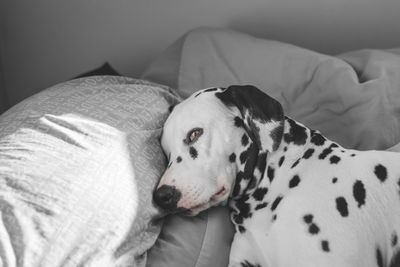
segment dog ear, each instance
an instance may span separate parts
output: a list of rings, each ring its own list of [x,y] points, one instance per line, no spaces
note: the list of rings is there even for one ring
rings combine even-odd
[[[228,107],[236,107],[240,112],[240,118],[247,133],[252,140],[258,147],[262,151],[266,150],[270,152],[274,151],[278,148],[283,136],[284,113],[281,104],[276,100],[255,87],[250,85],[241,86],[237,85],[234,85],[215,95]],[[237,117],[235,120],[239,120]]]

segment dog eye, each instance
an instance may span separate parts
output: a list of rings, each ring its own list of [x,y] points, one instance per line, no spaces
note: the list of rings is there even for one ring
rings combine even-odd
[[[192,143],[198,139],[202,134],[203,133],[203,129],[199,128],[194,128],[196,129],[192,129],[187,135],[186,142],[188,144]]]

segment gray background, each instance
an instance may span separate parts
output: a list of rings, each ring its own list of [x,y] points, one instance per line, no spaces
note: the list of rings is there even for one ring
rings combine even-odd
[[[400,0],[205,0],[52,0],[0,0],[0,111],[9,106],[44,88],[101,65],[104,61],[108,61],[122,74],[133,77],[138,77],[147,64],[172,42],[186,31],[199,26],[209,26],[226,27],[252,34],[256,36],[288,42],[324,53],[333,54],[360,48],[386,48],[400,46]]]

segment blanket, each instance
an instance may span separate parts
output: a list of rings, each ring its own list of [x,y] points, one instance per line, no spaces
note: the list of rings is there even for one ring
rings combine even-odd
[[[200,88],[238,84],[253,84],[266,92],[281,102],[287,115],[310,127],[321,131],[324,135],[346,147],[364,150],[371,149],[385,149],[400,142],[400,49],[379,50],[365,49],[334,56],[326,55],[292,45],[271,40],[260,39],[244,34],[228,30],[209,28],[202,28],[191,31],[169,49],[170,52],[180,46],[180,53],[173,60],[170,55],[161,57],[148,68],[143,77],[149,80],[167,82],[177,88],[182,97],[186,97]],[[171,69],[163,73],[160,68],[167,58]],[[169,78],[174,70],[177,74],[173,79]]]

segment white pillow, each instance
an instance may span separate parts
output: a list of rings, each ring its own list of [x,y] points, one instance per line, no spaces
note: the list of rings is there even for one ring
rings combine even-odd
[[[152,191],[165,166],[165,159],[158,141],[164,121],[168,115],[168,107],[178,101],[168,88],[128,78],[107,76],[97,76],[72,81],[55,86],[32,97],[12,108],[0,117],[0,262],[5,266],[145,266],[146,252],[154,243],[160,231],[160,224],[153,221],[161,215],[152,203]]]

